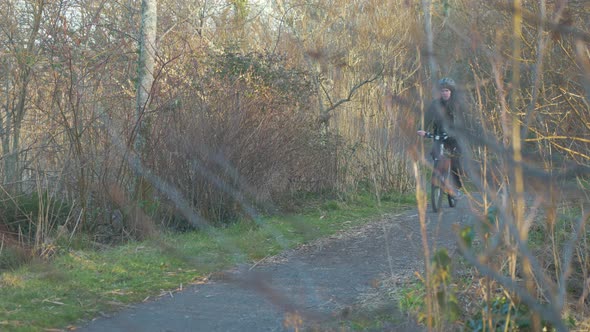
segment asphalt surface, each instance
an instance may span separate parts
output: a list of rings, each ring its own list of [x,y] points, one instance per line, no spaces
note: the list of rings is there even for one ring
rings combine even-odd
[[[330,330],[338,326],[333,323],[341,318],[346,317],[362,303],[364,294],[379,291],[379,280],[386,278],[404,279],[424,270],[423,251],[418,214],[416,210],[410,210],[396,215],[389,215],[366,225],[282,254],[256,266],[241,266],[212,277],[207,283],[189,287],[184,290],[152,302],[138,304],[122,311],[81,324],[77,330],[86,332],[119,331],[173,332],[192,331],[275,331]],[[454,223],[466,223],[469,207],[462,199],[454,209],[445,207],[441,216],[427,212],[429,245],[445,246],[453,251],[455,238],[450,226]],[[391,331],[422,331],[420,327],[393,308],[390,313],[396,317],[392,326],[386,328]]]

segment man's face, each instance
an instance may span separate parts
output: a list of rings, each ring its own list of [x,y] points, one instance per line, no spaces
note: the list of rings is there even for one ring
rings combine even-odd
[[[442,88],[444,89],[441,89],[441,96],[444,101],[448,101],[451,97],[451,90],[446,88]]]

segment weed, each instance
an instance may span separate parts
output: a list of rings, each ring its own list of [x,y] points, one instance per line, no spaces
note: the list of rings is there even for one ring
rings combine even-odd
[[[334,200],[330,200],[323,204],[322,207],[324,210],[331,211],[339,210],[340,208],[340,204],[338,201]]]
[[[426,288],[422,282],[419,280],[409,284],[405,287],[401,289],[398,301],[400,310],[407,312],[418,317],[423,317],[425,314],[425,304]]]
[[[494,298],[489,307],[485,304],[483,304],[480,311],[473,317],[467,321],[467,325],[471,331],[475,332],[484,331],[526,331],[532,329],[532,313],[526,305],[522,304],[516,304],[508,299],[505,295]],[[554,331],[553,328],[545,323],[543,323],[543,331]]]
[[[0,271],[7,270],[11,270],[15,269],[24,264],[28,263],[31,259],[31,254],[27,253],[25,249],[19,247],[13,246],[6,246],[0,250]]]
[[[37,232],[38,224],[47,223],[50,228],[61,225],[68,220],[69,214],[72,208],[68,203],[50,195],[47,191],[41,193],[35,192],[31,194],[14,197],[4,198],[0,200],[0,224],[5,225],[11,233],[20,235],[28,242],[32,242]]]

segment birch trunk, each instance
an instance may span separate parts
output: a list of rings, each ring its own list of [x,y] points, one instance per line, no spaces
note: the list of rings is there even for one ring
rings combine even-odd
[[[137,153],[141,155],[145,146],[146,137],[149,126],[149,118],[146,114],[146,110],[148,109],[151,95],[151,91],[154,80],[154,72],[156,53],[157,14],[157,0],[142,0],[142,19],[140,35],[139,53],[138,74],[136,111],[136,136],[134,146]]]
[[[151,121],[148,110],[151,100],[151,92],[154,81],[154,71],[156,56],[157,13],[157,0],[142,0],[142,18],[140,34],[138,74],[136,110],[136,119],[134,149],[139,162],[143,159],[145,152],[147,139],[150,129]],[[136,174],[133,189],[137,202],[143,201],[147,185],[142,174]],[[137,167],[134,171],[137,171]]]

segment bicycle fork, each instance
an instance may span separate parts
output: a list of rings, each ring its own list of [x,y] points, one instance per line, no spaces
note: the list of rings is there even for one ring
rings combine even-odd
[[[450,180],[450,172],[451,160],[448,158],[442,158],[441,160],[435,159],[433,167],[433,175],[431,179],[431,184],[438,187],[442,188],[444,192],[448,194],[452,192],[452,188]]]

